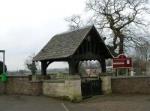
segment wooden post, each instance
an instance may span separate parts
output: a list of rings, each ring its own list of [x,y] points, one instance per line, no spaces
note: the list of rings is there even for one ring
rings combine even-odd
[[[72,75],[79,73],[79,69],[78,68],[79,62],[74,60],[70,60],[69,62],[68,60],[69,68],[69,74],[73,74]]]
[[[116,75],[118,76],[119,75],[119,71],[116,67]]]
[[[47,75],[47,62],[45,61],[41,61],[41,74],[43,75]]]
[[[106,66],[105,59],[103,58],[99,60],[101,66],[102,72],[103,73],[107,72],[106,71]]]
[[[117,67],[115,70],[115,75],[117,78]]]

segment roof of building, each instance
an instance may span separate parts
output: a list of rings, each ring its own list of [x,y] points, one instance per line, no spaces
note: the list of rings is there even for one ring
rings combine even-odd
[[[94,28],[96,30],[94,26],[90,26],[80,29],[72,31],[59,34],[55,35],[44,47],[34,58],[33,60],[35,61],[48,60],[52,59],[65,58],[70,56],[74,54],[74,53],[82,42],[89,32]],[[110,52],[107,47],[106,47],[108,55],[110,55],[111,58],[112,56]]]

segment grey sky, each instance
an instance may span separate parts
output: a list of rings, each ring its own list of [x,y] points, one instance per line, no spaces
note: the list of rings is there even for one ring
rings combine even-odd
[[[24,69],[24,63],[28,56],[32,55],[33,53],[37,54],[41,49],[55,34],[63,32],[67,30],[67,24],[64,19],[67,17],[71,16],[73,14],[85,14],[84,10],[85,8],[85,0],[0,0],[0,50],[5,49],[6,51],[6,63],[8,67],[8,70],[15,70]],[[56,64],[56,63],[51,65],[51,67],[63,67],[67,65],[61,64]],[[1,54],[0,56],[0,60],[2,58]]]
[[[6,51],[6,63],[8,67],[8,70],[16,70],[23,69],[24,67],[24,62],[28,56],[32,55],[30,54],[36,53],[50,40],[52,36],[56,34],[67,30],[67,24],[64,20],[64,18],[72,15],[73,14],[80,14],[83,12],[84,8],[85,0],[0,0],[0,49],[5,49]],[[58,64],[53,64],[52,67],[54,67],[58,65]],[[2,55],[1,57],[0,59],[2,59]],[[60,65],[62,66],[62,64],[59,64]]]

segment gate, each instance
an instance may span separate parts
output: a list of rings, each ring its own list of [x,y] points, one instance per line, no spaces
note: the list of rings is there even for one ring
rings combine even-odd
[[[101,79],[99,78],[88,77],[84,77],[83,79],[82,77],[81,86],[82,96],[83,98],[87,98],[93,96],[94,95],[98,95],[102,94],[101,85]]]

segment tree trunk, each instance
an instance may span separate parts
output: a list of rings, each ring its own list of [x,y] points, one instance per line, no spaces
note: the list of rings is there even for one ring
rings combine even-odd
[[[119,54],[123,54],[124,52],[124,37],[122,37],[124,36],[120,37],[119,50]]]

